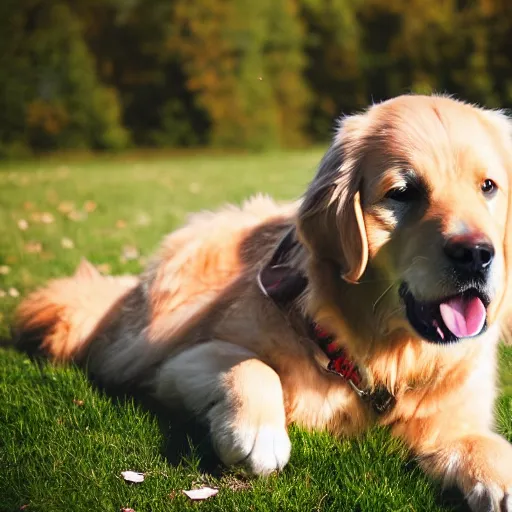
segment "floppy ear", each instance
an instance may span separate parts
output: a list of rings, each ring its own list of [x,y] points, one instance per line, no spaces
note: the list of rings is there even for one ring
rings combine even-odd
[[[298,231],[303,242],[316,258],[335,261],[341,267],[344,279],[352,283],[358,281],[364,272],[368,261],[368,244],[360,196],[361,180],[361,159],[364,143],[365,127],[368,121],[365,114],[346,118],[342,122],[333,143],[322,160],[318,171],[306,193],[298,214]]]

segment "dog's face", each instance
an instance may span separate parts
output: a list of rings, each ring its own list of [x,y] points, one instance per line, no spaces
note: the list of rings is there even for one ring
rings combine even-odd
[[[479,335],[496,322],[508,279],[507,269],[512,262],[507,261],[510,178],[512,174],[512,133],[508,119],[502,114],[475,108],[445,97],[404,96],[370,108],[367,113],[345,119],[306,196],[299,215],[299,230],[315,259],[337,261],[346,281],[365,283],[365,276],[370,275],[379,298],[377,306],[385,309],[386,329],[404,328],[423,339],[436,343],[449,343]]]

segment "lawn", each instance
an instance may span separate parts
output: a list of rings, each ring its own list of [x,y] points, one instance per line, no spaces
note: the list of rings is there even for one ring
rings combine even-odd
[[[402,446],[381,429],[370,432],[361,439],[340,441],[324,434],[311,434],[292,428],[293,456],[283,473],[263,479],[249,478],[242,470],[228,471],[219,467],[212,456],[205,433],[184,418],[168,417],[132,397],[115,397],[93,387],[76,367],[54,367],[8,349],[0,349],[0,511],[117,511],[126,506],[138,512],[195,510],[242,511],[431,511],[464,510],[458,496],[445,495],[419,471]],[[235,203],[256,192],[267,192],[284,199],[298,197],[312,176],[322,153],[318,150],[252,155],[201,154],[194,156],[138,154],[108,157],[60,157],[0,166],[0,336],[7,338],[10,317],[21,296],[50,278],[70,274],[83,255],[107,273],[139,272],[163,235],[178,226],[190,211],[215,207],[227,201]],[[512,441],[512,347],[500,348],[502,392],[497,408],[498,429]],[[206,484],[220,489],[218,495],[203,502],[192,502],[180,491]],[[125,470],[145,472],[144,483],[126,484],[119,474]]]

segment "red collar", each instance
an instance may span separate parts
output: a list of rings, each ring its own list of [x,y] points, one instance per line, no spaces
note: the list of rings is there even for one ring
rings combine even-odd
[[[346,350],[339,346],[334,336],[330,335],[328,332],[315,322],[311,322],[311,328],[314,339],[329,359],[327,369],[341,376],[358,388],[361,384],[362,378],[355,363],[351,360]]]
[[[264,265],[257,276],[258,285],[262,292],[274,302],[280,309],[285,310],[289,309],[300,295],[306,290],[308,283],[307,277],[301,270],[290,265],[290,255],[301,246],[295,235],[295,228],[291,228],[285,236],[280,241],[269,262]],[[359,370],[348,354],[335,337],[309,318],[305,318],[309,335],[323,351],[329,359],[327,370],[337,374],[345,379],[362,399],[369,402],[375,412],[380,415],[389,411],[394,404],[395,399],[387,389],[381,386],[372,391],[365,391],[360,388],[362,380]]]

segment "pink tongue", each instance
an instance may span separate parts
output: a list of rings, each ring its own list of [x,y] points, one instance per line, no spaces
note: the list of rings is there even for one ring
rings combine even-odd
[[[451,332],[459,338],[474,336],[480,333],[484,325],[486,317],[486,310],[481,300],[477,297],[464,298],[462,297],[456,297],[445,303],[440,303],[440,311],[443,321]]]

